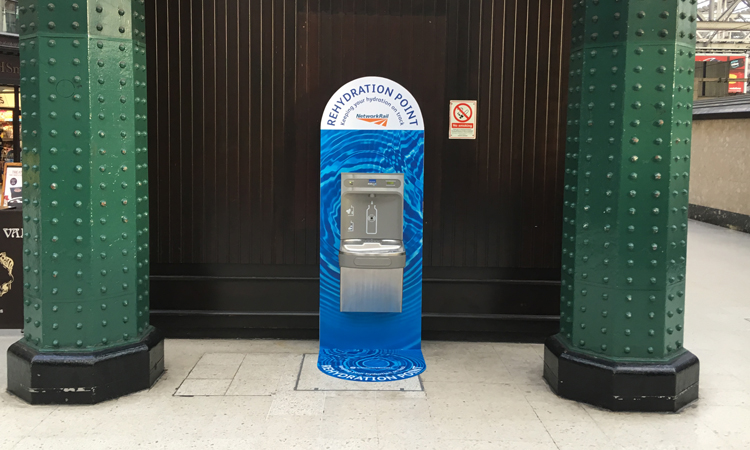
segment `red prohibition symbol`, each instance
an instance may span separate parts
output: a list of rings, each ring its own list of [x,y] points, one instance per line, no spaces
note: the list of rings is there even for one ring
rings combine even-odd
[[[466,122],[470,120],[472,116],[472,109],[468,104],[464,103],[460,103],[454,107],[453,111],[453,115],[455,119],[459,122]]]

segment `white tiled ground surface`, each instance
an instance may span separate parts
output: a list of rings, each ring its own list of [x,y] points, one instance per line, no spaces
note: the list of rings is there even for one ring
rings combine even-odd
[[[424,342],[428,368],[422,377],[425,392],[295,391],[302,355],[317,353],[317,342],[285,341],[168,340],[166,344],[167,372],[151,390],[90,407],[53,406],[30,407],[5,392],[5,351],[0,356],[0,449],[236,449],[448,449],[452,450],[495,449],[750,449],[750,310],[750,236],[694,222],[690,225],[686,346],[701,358],[701,399],[678,414],[612,413],[561,399],[552,394],[542,380],[542,345]],[[17,336],[0,335],[0,348],[6,348]],[[309,386],[320,384],[310,373]]]

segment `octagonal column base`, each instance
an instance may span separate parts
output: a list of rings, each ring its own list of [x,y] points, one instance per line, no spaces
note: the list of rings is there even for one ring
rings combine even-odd
[[[650,411],[675,412],[698,398],[699,376],[699,359],[688,350],[668,362],[617,362],[580,353],[570,348],[557,335],[553,335],[545,341],[544,370],[544,378],[555,393],[564,398],[586,403],[614,411],[634,411],[645,412]]]
[[[7,356],[8,378],[8,391],[31,404],[94,404],[146,389],[150,388],[164,371],[164,350],[163,335],[152,327],[139,341],[123,346],[92,352],[41,352],[29,346],[22,340],[15,343],[8,349]]]

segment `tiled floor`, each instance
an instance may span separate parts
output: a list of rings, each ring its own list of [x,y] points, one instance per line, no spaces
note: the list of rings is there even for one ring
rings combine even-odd
[[[323,374],[317,367],[317,354],[271,353],[205,353],[176,391],[175,396],[228,396],[271,395],[291,391],[364,391],[424,392],[420,377],[386,383],[376,383],[344,381]]]
[[[168,340],[166,344],[167,372],[151,390],[90,407],[64,406],[29,407],[5,392],[5,353],[0,354],[0,449],[209,449],[459,449],[750,449],[750,284],[750,236],[694,222],[690,226],[686,347],[701,358],[701,399],[678,414],[613,413],[561,399],[552,394],[542,379],[542,346],[525,344],[424,342],[428,370],[419,379],[384,391],[376,391],[321,375],[314,369],[317,342],[287,341]],[[17,336],[0,335],[0,348],[6,348]]]

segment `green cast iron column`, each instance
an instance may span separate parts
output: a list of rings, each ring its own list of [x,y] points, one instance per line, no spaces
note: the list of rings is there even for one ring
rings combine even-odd
[[[24,287],[25,321],[23,345],[33,352],[110,353],[120,348],[136,345],[154,331],[149,324],[149,289],[146,48],[144,0],[21,0],[19,9],[23,124],[22,136],[24,239]]]
[[[696,23],[696,0],[582,0],[573,4],[565,178],[560,332],[555,338],[560,351],[597,363],[604,361],[614,373],[635,366],[649,368],[695,358],[684,349],[685,283],[689,169]],[[545,376],[555,388],[558,382],[576,384],[559,373],[553,350],[547,352]],[[697,397],[697,359],[689,365],[694,373]],[[640,409],[621,402],[612,409]],[[589,398],[577,398],[586,402],[609,405]],[[609,397],[624,394],[607,390],[603,390]],[[573,399],[577,395],[560,393]]]

